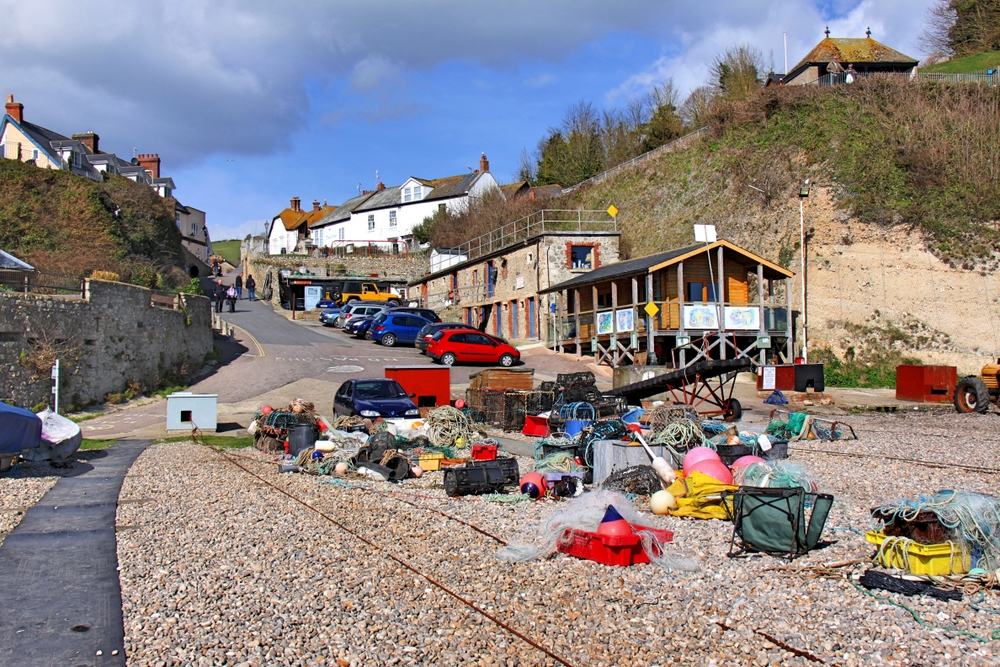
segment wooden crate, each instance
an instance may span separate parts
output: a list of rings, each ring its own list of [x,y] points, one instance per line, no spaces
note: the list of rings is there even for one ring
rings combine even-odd
[[[533,390],[533,377],[534,369],[526,368],[511,369],[497,368],[484,370],[470,377],[470,389],[489,389],[504,390],[511,389],[525,391]]]

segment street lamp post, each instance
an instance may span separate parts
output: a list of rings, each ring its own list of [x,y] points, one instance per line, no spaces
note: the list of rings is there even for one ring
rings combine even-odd
[[[810,191],[810,182],[807,178],[801,185],[799,190],[800,212],[800,252],[801,262],[800,266],[802,299],[802,359],[804,363],[808,363],[808,334],[806,278],[806,252],[804,222],[804,200],[809,197]]]

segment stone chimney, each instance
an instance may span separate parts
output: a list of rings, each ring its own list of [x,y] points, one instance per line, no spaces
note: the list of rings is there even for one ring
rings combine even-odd
[[[7,99],[6,108],[6,114],[13,118],[19,125],[23,119],[23,104],[14,102],[12,94],[9,94]]]
[[[160,177],[160,159],[158,154],[139,154],[137,158],[139,166],[150,172],[154,179]]]
[[[99,135],[93,132],[86,132],[88,133],[73,134],[71,139],[79,141],[85,145],[93,154],[99,153],[98,147],[99,145]]]
[[[385,186],[383,182],[379,182],[377,185],[377,191],[380,192],[385,190]]]
[[[482,152],[479,167],[479,171],[484,173],[489,171],[489,164],[488,160],[485,155],[486,154]]]
[[[292,197],[290,201],[290,206],[293,212],[301,212],[300,201],[300,197]]]
[[[320,203],[318,200],[314,200],[313,205],[313,211],[317,211],[320,210]]]

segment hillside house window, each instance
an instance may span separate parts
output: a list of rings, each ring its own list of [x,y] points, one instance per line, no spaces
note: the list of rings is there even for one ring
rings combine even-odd
[[[571,249],[571,269],[591,270],[593,267],[593,250],[592,246],[573,246]]]
[[[411,201],[411,193],[412,191],[410,187],[408,187],[404,189],[404,202],[408,202]]]
[[[394,229],[397,225],[397,212],[393,210],[389,212],[389,227]]]
[[[339,229],[338,236],[339,240],[344,240],[345,238],[345,229],[346,228],[342,227]]]
[[[422,190],[421,186],[413,186],[413,201],[421,200],[422,196]]]
[[[181,229],[181,216],[180,212],[175,212],[175,221],[179,229],[180,227]]]
[[[315,245],[319,246],[323,246],[323,229],[318,229],[320,230],[316,230],[315,237]]]
[[[370,231],[374,231],[375,227],[375,218],[374,214],[369,214],[367,221],[367,229]]]
[[[191,223],[191,234],[195,236],[197,236],[198,232],[198,228],[196,223]]]
[[[39,156],[39,152],[37,149],[33,149],[32,152],[32,158],[33,160],[37,160]]]

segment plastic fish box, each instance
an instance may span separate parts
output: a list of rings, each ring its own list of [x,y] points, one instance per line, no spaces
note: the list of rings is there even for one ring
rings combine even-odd
[[[420,454],[417,460],[417,464],[425,471],[435,471],[440,469],[441,465],[441,460],[444,459],[444,454],[437,452],[429,452]]]
[[[472,446],[471,455],[473,460],[480,461],[491,461],[497,459],[498,445],[476,444]]]
[[[971,567],[971,556],[961,545],[953,542],[927,545],[904,540],[900,540],[879,554],[879,561],[882,567],[904,569],[911,574],[932,576],[967,573]],[[865,536],[867,541],[881,547],[888,537],[881,531],[868,531]]]
[[[569,555],[611,566],[626,566],[651,562],[642,548],[640,537],[636,534],[623,536],[603,535],[593,532],[569,529],[558,543],[558,550]],[[663,543],[672,541],[673,535],[671,531],[633,525],[634,530],[649,530]]]
[[[563,477],[575,477],[583,480],[585,475],[585,474],[582,470],[577,472],[555,472],[545,473],[544,476],[546,482],[557,482],[561,481]]]
[[[522,430],[522,435],[545,438],[549,436],[551,432],[547,418],[530,415],[525,415],[525,423]]]

